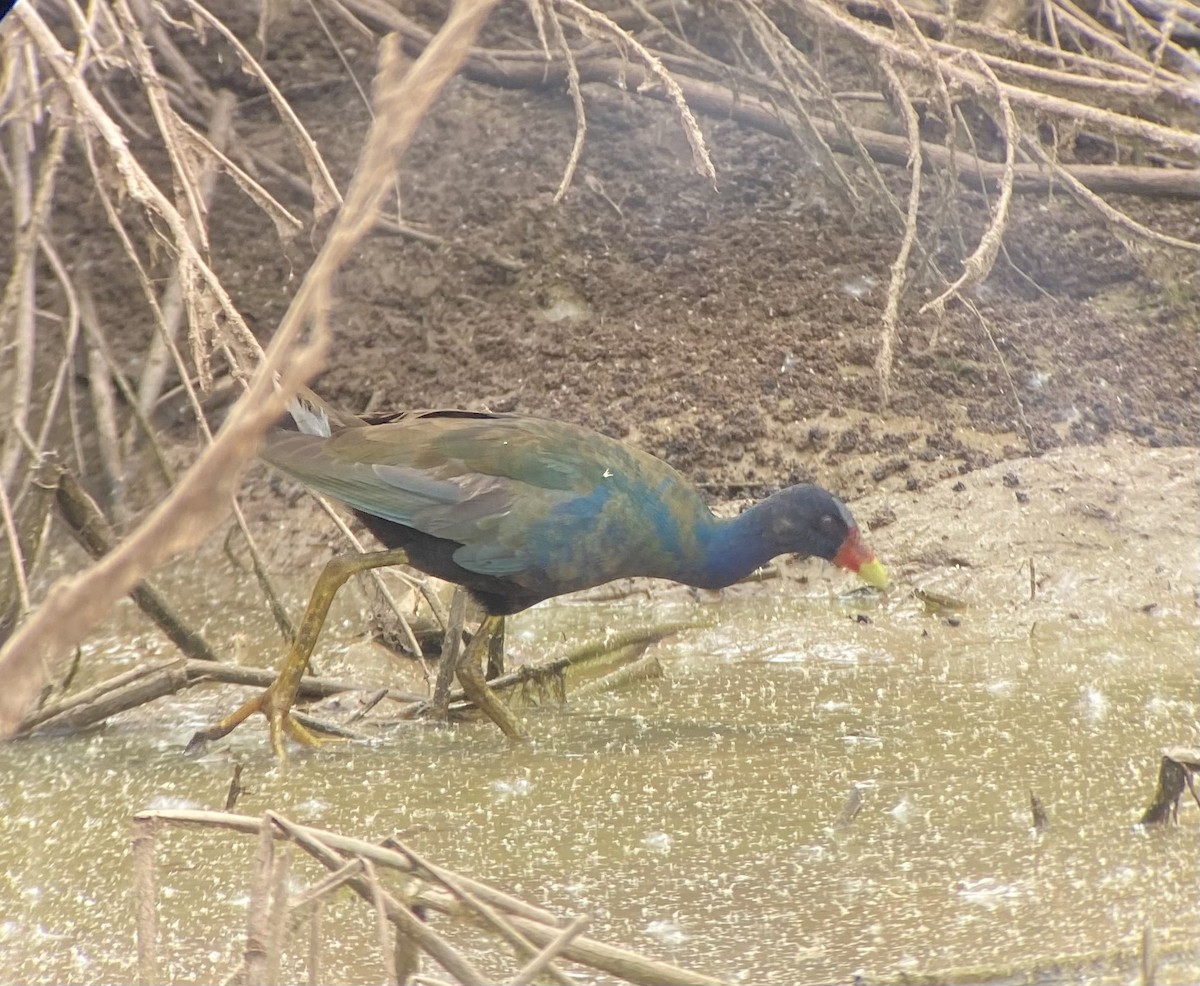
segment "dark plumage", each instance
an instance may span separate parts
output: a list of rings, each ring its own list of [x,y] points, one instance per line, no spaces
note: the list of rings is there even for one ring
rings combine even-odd
[[[730,585],[781,553],[799,553],[828,559],[882,587],[887,573],[864,543],[847,508],[828,492],[808,484],[787,488],[729,520],[715,518],[693,486],[679,473],[657,457],[583,427],[523,415],[457,411],[408,411],[367,420],[335,410],[306,390],[289,405],[298,431],[278,431],[269,436],[263,457],[306,485],[348,505],[386,546],[406,549],[415,568],[466,587],[490,615],[512,614],[550,597],[630,576],[660,577],[708,589]]]
[[[487,687],[477,663],[502,626],[502,618],[549,597],[629,576],[656,576],[710,589],[729,585],[780,553],[797,552],[826,558],[882,588],[887,573],[864,543],[849,512],[836,498],[818,487],[793,485],[730,520],[715,519],[695,489],[680,474],[656,457],[584,428],[521,415],[447,411],[413,411],[365,419],[337,411],[306,390],[288,405],[296,430],[279,430],[268,436],[264,457],[308,486],[347,504],[389,549],[331,559],[316,582],[304,616],[273,684],[213,726],[195,733],[190,750],[224,736],[256,712],[267,717],[273,749],[283,760],[285,736],[314,747],[321,739],[291,716],[303,673],[337,590],[352,574],[402,562],[467,588],[489,614],[453,669],[467,697],[513,739],[525,738],[518,721]],[[449,681],[440,677],[430,707],[447,713]]]

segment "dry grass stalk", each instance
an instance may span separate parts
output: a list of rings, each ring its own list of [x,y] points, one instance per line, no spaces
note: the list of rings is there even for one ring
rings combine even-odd
[[[851,203],[861,202],[856,186],[838,163],[833,151],[806,105],[810,100],[817,104],[813,111],[824,111],[846,145],[861,164],[876,194],[899,215],[899,210],[878,169],[847,119],[833,99],[828,86],[802,53],[795,48],[776,24],[756,4],[743,0],[740,6],[758,44],[771,63],[775,77],[784,89],[800,127],[796,133],[797,142],[816,157],[826,174]],[[783,117],[782,122],[787,123],[789,118]]]
[[[238,54],[245,69],[262,83],[278,115],[288,128],[309,176],[311,193],[314,204],[314,215],[317,220],[335,210],[342,204],[342,199],[316,144],[286,99],[268,74],[236,35],[204,6],[194,0],[185,0],[193,14],[217,31]]]
[[[586,114],[578,68],[561,23],[554,12],[552,0],[536,0],[529,5],[532,10],[536,10],[535,21],[544,49],[549,59],[544,30],[545,22],[549,22],[557,48],[566,62],[568,86],[574,108],[576,123],[575,137],[561,180],[553,201],[559,202],[564,198],[571,184],[582,153],[587,133]],[[544,3],[546,10],[541,9]]]
[[[231,508],[238,531],[242,534],[251,562],[251,569],[283,638],[289,643],[295,636],[296,628],[294,623],[283,606],[254,537],[251,532],[237,497],[231,501]]]
[[[973,253],[963,261],[963,274],[939,296],[922,306],[921,312],[931,309],[940,311],[951,297],[961,296],[966,289],[982,282],[990,272],[1000,248],[1013,192],[1016,152],[1021,137],[1012,107],[993,72],[973,51],[964,56],[974,63],[981,75],[991,83],[1000,111],[1005,154],[1004,173],[1000,185],[1000,196],[993,208],[989,224]]]
[[[559,935],[549,943],[508,981],[508,986],[525,986],[530,983],[537,977],[553,969],[552,962],[555,956],[561,953],[576,937],[584,931],[589,923],[587,915],[580,915],[573,920]],[[563,977],[567,983],[574,981]]]
[[[532,963],[544,954],[505,918],[501,912],[476,896],[449,871],[431,864],[393,836],[385,841],[384,845],[404,855],[411,863],[415,875],[435,885],[443,887],[468,910],[482,919],[483,924],[499,934],[513,949],[518,956],[526,956]],[[569,986],[573,981],[553,965],[551,959],[547,957],[539,966],[539,970],[565,986]]]
[[[268,936],[266,942],[266,982],[272,984],[280,982],[280,969],[287,928],[289,923],[289,905],[288,886],[291,873],[292,855],[290,847],[285,847],[277,855],[272,874],[270,908],[268,919]]]
[[[271,934],[269,902],[275,864],[275,840],[272,834],[269,816],[264,816],[259,832],[259,838],[254,860],[247,911],[247,929],[244,956],[245,982],[273,986],[274,982],[268,975],[268,940]]]
[[[188,373],[174,344],[184,312],[183,288],[178,269],[172,273],[165,289],[161,305],[163,316],[159,334],[153,337],[144,364],[137,395],[137,407],[147,419],[153,414],[172,362],[182,378]],[[226,147],[230,138],[236,102],[230,92],[223,91],[214,102],[209,129],[213,153],[218,152]],[[206,156],[201,162],[201,170],[196,179],[198,198],[196,205],[207,215],[215,187],[217,158]],[[191,227],[197,235],[203,235],[204,225],[199,216],[191,216]],[[184,132],[186,125],[175,116],[174,124],[180,133]]]
[[[376,922],[377,939],[388,983],[399,983],[396,950],[389,938],[389,924],[385,903],[385,892],[376,870],[370,861],[363,861],[363,871],[371,892],[371,902]],[[412,941],[407,935],[400,934],[397,928],[397,940]]]
[[[463,648],[463,635],[466,613],[466,593],[460,589],[456,589],[451,602],[441,649],[441,656],[433,692],[428,704],[428,717],[440,721],[448,721],[450,697],[455,671],[458,665]]]
[[[369,577],[400,626],[402,634],[413,655],[420,661],[428,679],[429,669],[424,660],[422,650],[399,603],[385,581],[382,570],[376,569],[362,575]],[[434,617],[442,627],[446,625],[447,616],[444,608],[427,579],[408,575],[393,568],[392,573],[397,575],[409,586],[418,590],[429,605]],[[318,503],[334,525],[353,548],[361,553],[367,550],[326,498],[309,490],[309,494]]]
[[[486,977],[461,953],[416,916],[408,905],[369,880],[367,876],[359,877],[351,876],[347,881],[348,886],[373,907],[377,899],[388,919],[401,933],[415,941],[456,980],[466,986],[487,981]],[[313,830],[296,825],[274,813],[268,813],[270,824],[262,828],[269,833],[277,827],[289,838],[330,870],[340,869],[344,861],[341,855]]]
[[[674,77],[665,67],[655,53],[639,42],[606,15],[576,0],[556,0],[556,4],[572,14],[581,30],[586,34],[591,29],[598,30],[601,35],[610,39],[623,49],[627,47],[643,61],[650,75],[666,91],[666,97],[674,106],[692,151],[693,166],[698,174],[705,176],[715,183],[716,171],[708,152],[705,140],[684,94]]]
[[[144,832],[150,824],[223,829],[261,838],[286,839],[299,846],[329,870],[331,874],[292,902],[293,928],[298,928],[298,908],[313,906],[337,886],[350,886],[363,900],[374,922],[380,905],[389,923],[461,984],[491,981],[428,924],[418,919],[411,908],[417,906],[454,918],[468,917],[477,926],[506,929],[523,941],[518,953],[529,956],[511,981],[526,982],[558,956],[625,981],[666,986],[717,986],[720,980],[583,937],[584,921],[578,918],[565,923],[552,913],[461,874],[454,874],[418,857],[410,850],[392,848],[297,824],[270,811],[261,819],[228,813],[187,810],[142,811],[135,816],[135,832]],[[368,876],[373,868],[400,872],[411,878],[400,897],[384,888],[381,879]],[[310,941],[310,975],[314,972],[319,945]],[[397,976],[406,967],[397,962]]]
[[[133,824],[134,833],[132,843],[133,871],[133,889],[136,911],[136,936],[138,981],[146,986],[162,982],[159,973],[157,950],[157,882],[155,868],[155,857],[158,822],[155,818],[136,818]]]
[[[882,331],[874,365],[885,404],[889,399],[894,346],[899,332],[899,308],[901,296],[907,280],[909,260],[917,235],[921,193],[922,160],[919,121],[904,84],[889,62],[885,60],[881,65],[889,97],[904,123],[912,154],[909,170],[911,176],[904,231],[900,247],[890,269],[887,296],[882,320]]]

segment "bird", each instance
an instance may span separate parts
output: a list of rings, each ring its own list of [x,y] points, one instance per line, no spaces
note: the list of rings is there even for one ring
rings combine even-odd
[[[730,586],[780,554],[801,554],[825,559],[883,590],[888,586],[887,571],[868,546],[846,504],[825,489],[809,484],[787,486],[731,518],[716,517],[694,485],[665,461],[634,446],[579,425],[525,414],[462,410],[407,410],[360,416],[337,409],[306,388],[288,402],[289,420],[268,434],[261,457],[308,488],[348,506],[386,550],[333,558],[318,581],[293,645],[273,685],[212,728],[197,734],[193,743],[223,736],[255,711],[267,715],[274,752],[283,758],[285,734],[308,746],[320,740],[289,716],[301,677],[334,594],[352,573],[401,563],[464,588],[485,612],[484,623],[472,644],[495,632],[504,619],[544,600],[627,577],[656,577],[707,590]],[[469,697],[481,687],[463,676],[473,659],[464,654],[458,675]]]

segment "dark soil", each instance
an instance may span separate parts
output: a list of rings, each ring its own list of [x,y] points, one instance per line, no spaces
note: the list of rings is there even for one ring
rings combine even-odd
[[[802,148],[722,120],[700,119],[719,173],[716,187],[691,171],[691,151],[669,107],[599,86],[587,87],[588,133],[582,164],[565,202],[552,202],[575,132],[568,94],[497,90],[459,79],[427,119],[398,176],[403,222],[447,240],[441,247],[382,233],[370,238],[341,278],[335,347],[317,389],[345,407],[480,406],[565,418],[635,442],[669,460],[718,498],[755,494],[802,479],[816,479],[852,498],[871,489],[917,488],[1001,460],[1126,433],[1147,446],[1196,444],[1200,431],[1200,278],[1193,258],[1122,238],[1064,192],[1018,197],[995,272],[969,296],[982,317],[953,302],[941,316],[917,310],[945,283],[926,277],[905,299],[888,404],[874,370],[890,266],[899,249],[900,232],[880,208],[850,204],[826,181]],[[345,186],[367,125],[367,112],[328,43],[299,8],[271,25],[268,65]],[[212,210],[214,253],[231,294],[264,340],[270,336],[314,252],[306,237],[281,247],[269,223],[226,181]],[[980,194],[957,190],[952,223],[921,241],[953,279],[987,221],[989,202]],[[226,83],[241,89],[240,134],[265,149],[281,146],[269,104],[225,63]],[[1196,239],[1195,202],[1131,200],[1117,203],[1151,226]],[[347,33],[347,49],[361,78],[370,78],[372,52]],[[884,171],[902,200],[907,186],[901,170]]]

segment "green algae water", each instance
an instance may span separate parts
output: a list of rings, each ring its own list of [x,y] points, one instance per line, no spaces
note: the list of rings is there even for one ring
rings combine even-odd
[[[271,760],[261,720],[196,760],[181,753],[192,730],[231,708],[241,689],[199,688],[78,736],[40,738],[0,745],[0,964],[5,982],[129,982],[136,973],[129,819],[142,808],[221,808],[234,759],[245,763],[240,813],[280,812],[296,821],[371,840],[399,831],[425,857],[565,915],[589,914],[588,934],[737,983],[876,982],[929,973],[1003,983],[1036,976],[1081,985],[1134,982],[1143,930],[1156,941],[1160,985],[1200,980],[1197,809],[1184,805],[1181,827],[1147,833],[1134,824],[1152,795],[1161,748],[1196,743],[1200,688],[1194,614],[1173,609],[1024,622],[1005,612],[932,614],[901,591],[882,602],[763,590],[708,603],[550,604],[517,618],[509,635],[514,653],[531,657],[632,624],[699,617],[714,621],[654,647],[666,675],[649,685],[525,713],[534,747],[510,750],[490,725],[400,727],[376,741],[294,752],[285,771]],[[223,833],[165,830],[158,845],[159,969],[171,982],[220,982],[240,967],[254,839]],[[321,974],[325,981],[376,983],[385,977],[370,913],[347,892],[325,911]],[[285,954],[283,982],[304,981],[304,942]],[[305,858],[291,871],[295,891],[324,875]],[[1046,806],[1051,826],[1040,835],[1032,829],[1030,792]],[[517,967],[487,952],[473,958],[500,977]],[[121,667],[136,658],[114,641],[95,646]]]

